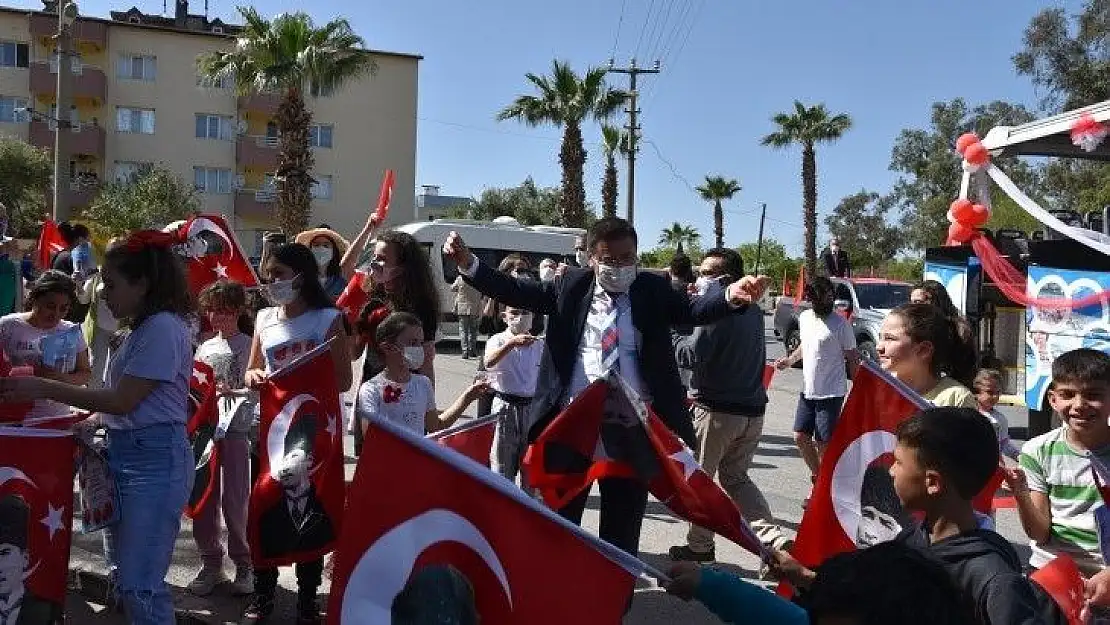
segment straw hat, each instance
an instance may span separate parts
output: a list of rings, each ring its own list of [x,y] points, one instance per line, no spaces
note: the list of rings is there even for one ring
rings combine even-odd
[[[319,236],[323,236],[331,240],[338,250],[339,255],[343,255],[350,246],[349,242],[336,232],[330,229],[324,228],[316,228],[301,232],[295,237],[294,241],[307,247],[311,247],[312,240]]]

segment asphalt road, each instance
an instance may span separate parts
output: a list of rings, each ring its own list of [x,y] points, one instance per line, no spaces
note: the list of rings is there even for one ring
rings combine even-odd
[[[791,429],[795,404],[801,381],[801,370],[788,370],[777,374],[772,384],[763,438],[749,474],[761,488],[776,516],[790,533],[796,531],[802,515],[801,503],[810,490],[808,472],[793,446]],[[199,623],[236,623],[245,600],[232,597],[222,588],[208,598],[193,597],[184,589],[199,568],[199,558],[188,520],[183,525],[168,580],[173,587],[177,607]],[[696,625],[719,623],[717,619],[697,603],[687,603],[667,595],[650,580],[640,580],[632,608],[624,623],[651,625],[673,624]],[[641,556],[644,561],[664,571],[669,566],[668,547],[684,543],[686,526],[658,502],[650,501],[644,522],[641,543]],[[475,363],[458,358],[456,345],[445,344],[437,361],[437,399],[440,406],[446,406],[470,384],[475,372]],[[719,537],[716,548],[718,567],[752,579],[757,577],[758,559]],[[123,619],[104,610],[103,606],[72,591],[67,606],[70,623],[124,623]],[[78,536],[74,540],[71,567],[81,570],[105,571],[99,535]],[[290,567],[281,571],[276,623],[291,622],[297,584]],[[1015,543],[1023,557],[1027,557],[1026,540],[1013,510],[1000,510],[997,519],[998,531]],[[585,516],[584,525],[596,532],[596,491]],[[768,359],[782,356],[781,343],[767,331]],[[326,584],[321,590],[322,602],[328,591]],[[354,464],[348,463],[348,472],[353,474]],[[348,436],[347,445],[350,450],[353,443]]]

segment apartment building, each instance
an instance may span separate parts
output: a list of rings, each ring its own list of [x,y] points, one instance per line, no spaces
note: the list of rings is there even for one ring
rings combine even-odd
[[[177,0],[174,16],[148,15],[134,8],[102,18],[81,16],[73,26],[71,130],[69,200],[75,214],[92,200],[101,181],[112,178],[125,179],[144,163],[161,163],[196,185],[205,211],[223,214],[237,231],[248,254],[258,254],[262,233],[275,227],[275,192],[272,176],[278,156],[276,127],[272,121],[280,97],[269,93],[237,98],[232,86],[204,84],[196,72],[196,59],[204,53],[232,48],[239,26],[189,13],[188,0]],[[349,85],[332,96],[307,101],[315,121],[311,136],[316,162],[312,224],[326,223],[341,233],[354,235],[377,200],[380,180],[387,167],[397,174],[390,221],[404,222],[414,212],[414,197],[402,190],[415,188],[418,55],[371,50],[378,71]],[[57,24],[55,3],[46,0],[42,11],[0,7],[0,132],[52,150],[55,123],[34,118],[20,109],[27,108],[55,117],[56,61],[52,43]]]

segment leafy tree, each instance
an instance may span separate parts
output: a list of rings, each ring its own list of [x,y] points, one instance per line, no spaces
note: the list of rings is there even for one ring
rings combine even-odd
[[[924,260],[920,257],[908,257],[893,260],[885,264],[880,273],[882,275],[888,278],[896,280],[901,280],[913,283],[922,280],[924,273]]]
[[[656,248],[640,252],[639,257],[640,265],[644,267],[651,268],[666,269],[677,254],[677,249],[673,247],[660,246]],[[691,262],[696,266],[701,262],[703,255],[703,251],[698,243],[693,243],[689,245],[683,244],[683,254],[690,258]]]
[[[22,140],[8,137],[0,137],[0,202],[8,208],[9,234],[25,238],[37,237],[39,224],[45,211],[45,197],[50,192],[53,170],[52,158],[47,150],[37,148]]]
[[[675,222],[669,227],[664,229],[661,233],[658,241],[658,245],[665,248],[672,248],[677,249],[680,245],[687,249],[699,246],[701,236],[697,229],[689,225]]]
[[[749,274],[757,273],[769,276],[774,284],[781,290],[783,277],[792,282],[796,280],[803,261],[789,256],[784,245],[773,238],[764,238],[761,251],[757,242],[746,242],[736,248],[744,261],[745,272]],[[757,250],[759,257],[760,265],[756,266]]]
[[[141,229],[159,229],[171,222],[182,219],[199,211],[200,207],[195,188],[192,184],[183,180],[163,165],[144,166],[128,180],[106,182],[88,208],[81,214],[98,239],[104,239]]]
[[[783,148],[796,144],[802,146],[802,162],[801,173],[803,189],[803,212],[805,232],[805,264],[812,276],[816,270],[817,187],[817,176],[815,146],[820,143],[831,143],[841,138],[852,126],[852,119],[846,114],[831,115],[823,103],[808,108],[799,101],[795,101],[793,113],[779,113],[772,118],[778,129],[762,138],[762,145]]]
[[[606,72],[604,68],[589,68],[584,76],[579,77],[566,62],[554,60],[550,77],[529,73],[525,77],[536,89],[537,95],[520,95],[497,115],[498,120],[519,120],[530,126],[548,124],[563,127],[563,135],[559,158],[562,169],[562,192],[560,196],[561,225],[574,227],[587,227],[587,207],[583,177],[584,166],[587,156],[582,137],[582,124],[588,118],[603,120],[621,108],[627,99],[627,94],[609,89],[604,81]]]
[[[615,217],[617,213],[618,183],[618,172],[616,162],[616,156],[619,152],[623,157],[628,151],[627,136],[618,128],[604,123],[602,127],[602,143],[606,161],[601,189],[602,201],[602,213],[604,217]]]
[[[713,208],[715,247],[724,247],[723,216],[722,200],[729,200],[742,190],[738,181],[734,179],[727,179],[722,176],[706,176],[705,181],[701,186],[697,187],[696,191],[702,199],[712,203]]]
[[[919,250],[944,243],[949,224],[946,213],[950,205],[958,196],[962,172],[960,156],[954,150],[956,139],[965,132],[975,132],[983,136],[990,128],[1000,125],[1016,125],[1033,120],[1033,115],[1022,106],[996,101],[972,108],[962,99],[957,98],[946,102],[935,102],[932,107],[930,127],[926,129],[905,129],[899,135],[893,148],[890,169],[901,174],[894,186],[890,201],[901,210],[901,227],[907,247]],[[1011,157],[992,159],[1027,193],[1036,198],[1038,174],[1031,164]],[[992,206],[1005,207],[1004,194],[993,188]],[[1014,215],[1009,209],[1004,209],[997,219],[1002,220],[1004,215]]]
[[[889,198],[880,197],[877,193],[862,190],[842,199],[830,215],[825,218],[825,223],[831,235],[839,238],[842,248],[849,253],[853,266],[858,268],[877,267],[893,259],[902,245],[902,235],[900,229],[888,225],[886,215],[892,202]]]
[[[561,192],[558,188],[537,186],[532,178],[528,177],[519,186],[507,188],[486,188],[479,197],[468,205],[459,206],[448,209],[447,216],[454,218],[464,218],[488,221],[501,216],[511,216],[524,225],[548,225],[560,223],[561,217],[559,201]],[[586,207],[586,225],[591,224],[596,218],[591,207]]]
[[[311,193],[314,159],[309,143],[312,115],[305,104],[305,89],[311,97],[324,97],[376,69],[373,59],[365,50],[365,41],[355,33],[346,19],[338,18],[318,27],[306,12],[284,13],[268,21],[253,7],[239,7],[245,25],[233,51],[204,54],[197,60],[200,74],[211,80],[234,79],[239,93],[280,92],[282,99],[274,119],[280,134],[279,161],[275,179],[278,191],[277,212],[280,229],[291,235],[307,229],[311,215]]]

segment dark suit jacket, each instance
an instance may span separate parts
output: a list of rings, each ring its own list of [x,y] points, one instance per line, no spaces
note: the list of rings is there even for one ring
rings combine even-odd
[[[63,612],[60,605],[38,597],[25,591],[20,607],[19,616],[17,620],[17,625],[48,625],[61,624],[63,617]]]
[[[826,271],[825,275],[831,277],[851,277],[851,265],[846,250],[840,248],[836,255],[835,264],[831,249],[827,248],[821,252],[821,257]]]
[[[330,518],[317,497],[314,488],[309,489],[305,510],[306,515],[304,523],[300,531],[295,527],[285,497],[281,499],[278,504],[265,512],[260,519],[261,551],[263,557],[270,558],[279,557],[297,551],[313,551],[321,548],[334,539],[334,531]]]
[[[474,277],[464,278],[484,294],[500,302],[550,316],[536,391],[531,407],[529,440],[533,441],[560,411],[567,397],[595,287],[595,278],[593,269],[570,268],[561,278],[549,283],[517,280],[480,263]],[[641,376],[652,397],[653,409],[670,429],[693,446],[695,438],[689,412],[685,404],[686,392],[680,378],[672,345],[671,326],[709,324],[729,314],[731,309],[720,287],[714,285],[703,297],[692,299],[672,287],[667,277],[644,271],[640,272],[629,291],[633,326],[640,332],[639,367]]]

